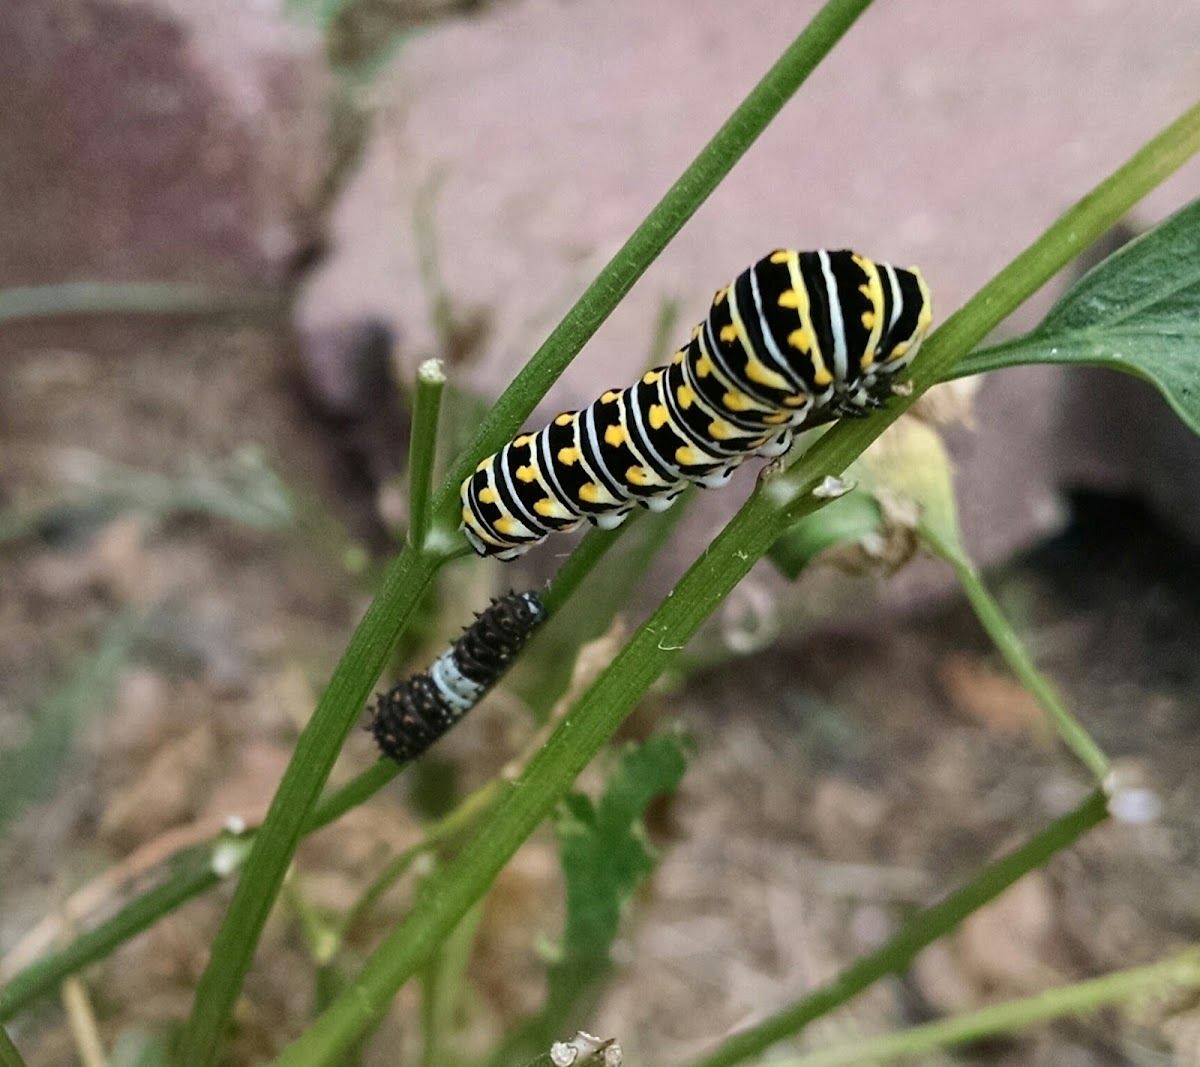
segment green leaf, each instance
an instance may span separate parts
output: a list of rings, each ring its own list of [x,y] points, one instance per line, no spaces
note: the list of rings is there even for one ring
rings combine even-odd
[[[541,1013],[523,1026],[496,1052],[493,1064],[523,1062],[543,1051],[558,1037],[583,1025],[590,995],[597,992],[610,971],[610,949],[617,935],[622,911],[640,882],[652,872],[658,857],[646,839],[641,818],[655,798],[675,791],[684,772],[690,747],[678,730],[656,734],[639,746],[629,745],[622,752],[601,797],[595,802],[581,793],[570,793],[560,806],[555,822],[566,886],[566,917],[560,952],[548,974],[547,1001]]]
[[[1196,200],[1098,265],[1069,290],[1038,327],[1023,337],[972,353],[953,368],[953,378],[1021,364],[1076,363],[1108,367],[1138,376],[1154,385],[1189,428],[1200,434],[1200,200]]]
[[[770,547],[767,556],[780,572],[794,582],[821,552],[836,545],[855,542],[877,535],[883,526],[884,516],[875,498],[868,492],[852,491],[797,522]],[[846,477],[852,481],[854,473],[848,472]]]

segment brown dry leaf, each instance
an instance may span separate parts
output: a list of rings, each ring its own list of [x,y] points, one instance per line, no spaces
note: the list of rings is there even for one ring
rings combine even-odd
[[[955,654],[945,657],[938,669],[938,677],[945,694],[958,710],[992,730],[1003,733],[1026,733],[1044,737],[1046,731],[1043,712],[1034,697],[1011,677],[995,673],[977,658],[962,654]]]

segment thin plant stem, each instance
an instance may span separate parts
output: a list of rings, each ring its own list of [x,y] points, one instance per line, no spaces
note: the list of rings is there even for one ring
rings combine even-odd
[[[53,991],[68,976],[103,957],[153,924],[157,920],[220,883],[223,877],[214,861],[217,851],[233,845],[241,847],[242,841],[222,833],[212,842],[188,848],[170,858],[167,863],[170,872],[165,881],[139,896],[97,927],[78,935],[67,945],[29,964],[0,988],[0,1021],[7,1021],[34,1000]]]
[[[292,1067],[331,1063],[357,1036],[374,1025],[395,994],[481,895],[516,850],[568,790],[576,776],[607,741],[668,662],[783,531],[823,502],[812,494],[826,476],[842,472],[927,386],[947,375],[955,364],[1008,314],[1200,147],[1200,107],[1194,108],[1162,132],[1071,209],[930,338],[914,375],[914,396],[867,419],[838,422],[814,447],[780,475],[766,480],[679,582],[673,593],[638,630],[553,733],[518,783],[480,823],[467,847],[432,879],[402,925],[370,956],[356,980],[276,1062]]]
[[[446,1047],[448,1036],[454,1032],[456,1018],[459,1014],[466,986],[466,974],[477,929],[483,913],[482,905],[478,905],[467,913],[426,966],[423,975],[421,1012],[422,1042],[421,1067],[437,1067],[457,1061]]]
[[[214,1063],[222,1045],[230,1016],[262,930],[318,796],[394,644],[440,564],[440,559],[403,549],[385,574],[382,589],[356,630],[296,747],[266,816],[211,951],[179,1049],[179,1063],[195,1067]]]
[[[771,1060],[771,1067],[853,1067],[868,1063],[873,1065],[904,1057],[922,1057],[949,1047],[1023,1029],[1060,1018],[1094,1012],[1106,1006],[1177,989],[1200,987],[1200,953],[1195,948],[1147,966],[1119,971],[1113,974],[1046,991],[1027,998],[1006,1002],[893,1034],[855,1041],[795,1058]]]
[[[240,868],[257,832],[252,829],[234,837],[223,831],[210,841],[184,849],[164,862],[168,873],[163,881],[133,900],[93,929],[77,935],[69,944],[27,965],[0,989],[0,1022],[10,1019],[30,1003],[55,989],[65,977],[104,957],[179,907],[215,887]],[[344,785],[330,792],[314,809],[303,830],[306,835],[323,828],[368,799],[396,777],[402,767],[382,759]]]
[[[760,1054],[779,1041],[799,1033],[806,1025],[849,1001],[879,979],[905,970],[922,949],[960,924],[968,916],[1004,892],[1027,873],[1045,865],[1054,854],[1070,846],[1107,817],[1106,797],[1096,790],[1080,806],[1048,826],[1025,845],[984,867],[964,886],[940,902],[909,917],[900,930],[875,951],[859,959],[834,980],[748,1030],[734,1036],[711,1053],[693,1062],[689,1067],[728,1067]]]
[[[496,776],[467,796],[428,830],[421,841],[395,856],[376,877],[345,916],[343,927],[347,934],[368,913],[420,856],[440,848],[466,832],[486,810],[493,806],[511,782]]]
[[[973,562],[952,551],[942,551],[946,547],[926,536],[933,548],[952,566],[968,600],[981,624],[1009,667],[1025,689],[1030,692],[1053,724],[1065,744],[1085,766],[1098,783],[1103,783],[1111,771],[1111,764],[1104,752],[1064,704],[1052,683],[1037,669],[1024,645],[984,583]]]
[[[648,349],[647,367],[653,367],[666,362],[672,351],[680,313],[680,304],[675,298],[667,298],[660,302],[653,329],[651,342]]]
[[[322,798],[312,812],[310,819],[306,821],[303,832],[308,835],[334,822],[351,809],[363,803],[398,776],[403,766],[387,759],[381,759],[374,764]]]
[[[409,456],[409,519],[408,542],[415,551],[422,551],[426,548],[429,532],[430,503],[441,399],[446,379],[440,360],[430,359],[421,363],[417,373]]]

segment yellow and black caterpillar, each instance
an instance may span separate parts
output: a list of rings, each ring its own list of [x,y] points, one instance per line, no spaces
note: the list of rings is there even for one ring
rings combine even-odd
[[[864,414],[889,396],[894,376],[912,361],[932,321],[931,296],[918,270],[878,263],[848,250],[800,252],[778,249],[755,263],[715,295],[707,317],[668,364],[650,371],[628,389],[607,391],[587,409],[561,414],[539,432],[522,434],[480,463],[462,485],[462,528],[476,553],[505,560],[515,559],[553,532],[573,530],[585,519],[606,529],[619,525],[636,505],[662,511],[691,483],[711,488],[726,484],[735,468],[752,456],[773,457],[786,452],[796,431],[828,419]]]

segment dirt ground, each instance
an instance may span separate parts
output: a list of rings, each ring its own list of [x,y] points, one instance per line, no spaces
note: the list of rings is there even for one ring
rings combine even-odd
[[[377,387],[381,353],[404,367],[426,352],[425,326],[392,307],[392,330],[321,314],[321,286],[406,287],[384,271],[329,261],[298,317],[74,319],[0,330],[0,502],[5,518],[0,596],[0,752],[28,753],[0,787],[0,958],[18,951],[34,929],[56,940],[112,909],[162,858],[237,818],[257,822],[371,588],[372,561],[385,553],[407,418],[399,401],[339,409],[313,382],[313,331]],[[681,1063],[787,1003],[884,939],[911,906],[932,900],[1081,800],[1087,778],[1047,735],[1036,707],[1011,680],[954,591],[894,598],[864,578],[834,612],[817,605],[770,650],[694,673],[684,687],[649,699],[628,732],[680,719],[698,744],[682,789],[650,825],[664,859],[631,908],[610,991],[583,1028],[620,1038],[629,1064]],[[989,581],[1043,667],[1106,751],[1145,779],[1164,807],[1152,826],[1104,825],[923,956],[909,974],[881,985],[805,1035],[802,1048],[905,1025],[1160,957],[1200,936],[1200,553],[1136,496],[1077,494],[1070,521],[989,571]],[[71,1024],[93,1020],[113,1065],[130,1063],[184,1017],[229,893],[225,886],[179,911],[85,974],[82,987],[26,1011],[10,1029],[30,1067],[81,1062]],[[294,892],[315,908],[345,909],[395,853],[419,840],[438,782],[478,783],[534,732],[518,701],[497,695],[429,763],[302,846]],[[540,997],[539,939],[554,936],[562,898],[553,843],[544,833],[522,850],[495,887],[480,927],[463,1052],[483,1052]],[[1200,1007],[1181,998],[987,1043],[932,1062],[1059,1067],[1200,1064]],[[239,1010],[231,1063],[261,1063],[302,1029],[313,1013],[316,969],[292,899],[272,916]],[[440,202],[471,205],[447,225],[449,281],[470,313],[471,373],[482,392],[507,376],[515,329],[540,309],[504,307],[515,266],[500,261],[480,292],[463,280],[464,228],[490,233],[457,168]],[[418,662],[509,574],[460,566],[444,582]],[[364,1058],[368,1064],[412,1062],[418,1053],[416,990],[406,989]],[[627,195],[558,252],[588,266],[640,199]],[[350,969],[402,915],[412,886],[403,885],[361,926],[337,966]],[[419,48],[404,77],[417,80],[472,30],[459,22]],[[374,762],[370,738],[353,736],[334,774],[339,782]],[[434,124],[457,83],[432,87],[407,136]],[[907,220],[891,233],[933,247],[949,221]],[[644,337],[654,301],[644,297],[618,330]],[[370,212],[361,202],[332,227],[344,244]],[[502,5],[498,18],[525,28],[540,8]],[[95,886],[87,917],[64,920],[67,901]],[[764,571],[755,587],[780,597],[783,581]],[[179,262],[167,236],[156,230],[162,263]],[[534,231],[529,258],[561,239]],[[35,280],[55,280],[49,254]],[[981,250],[972,245],[970,271],[982,273]]]

